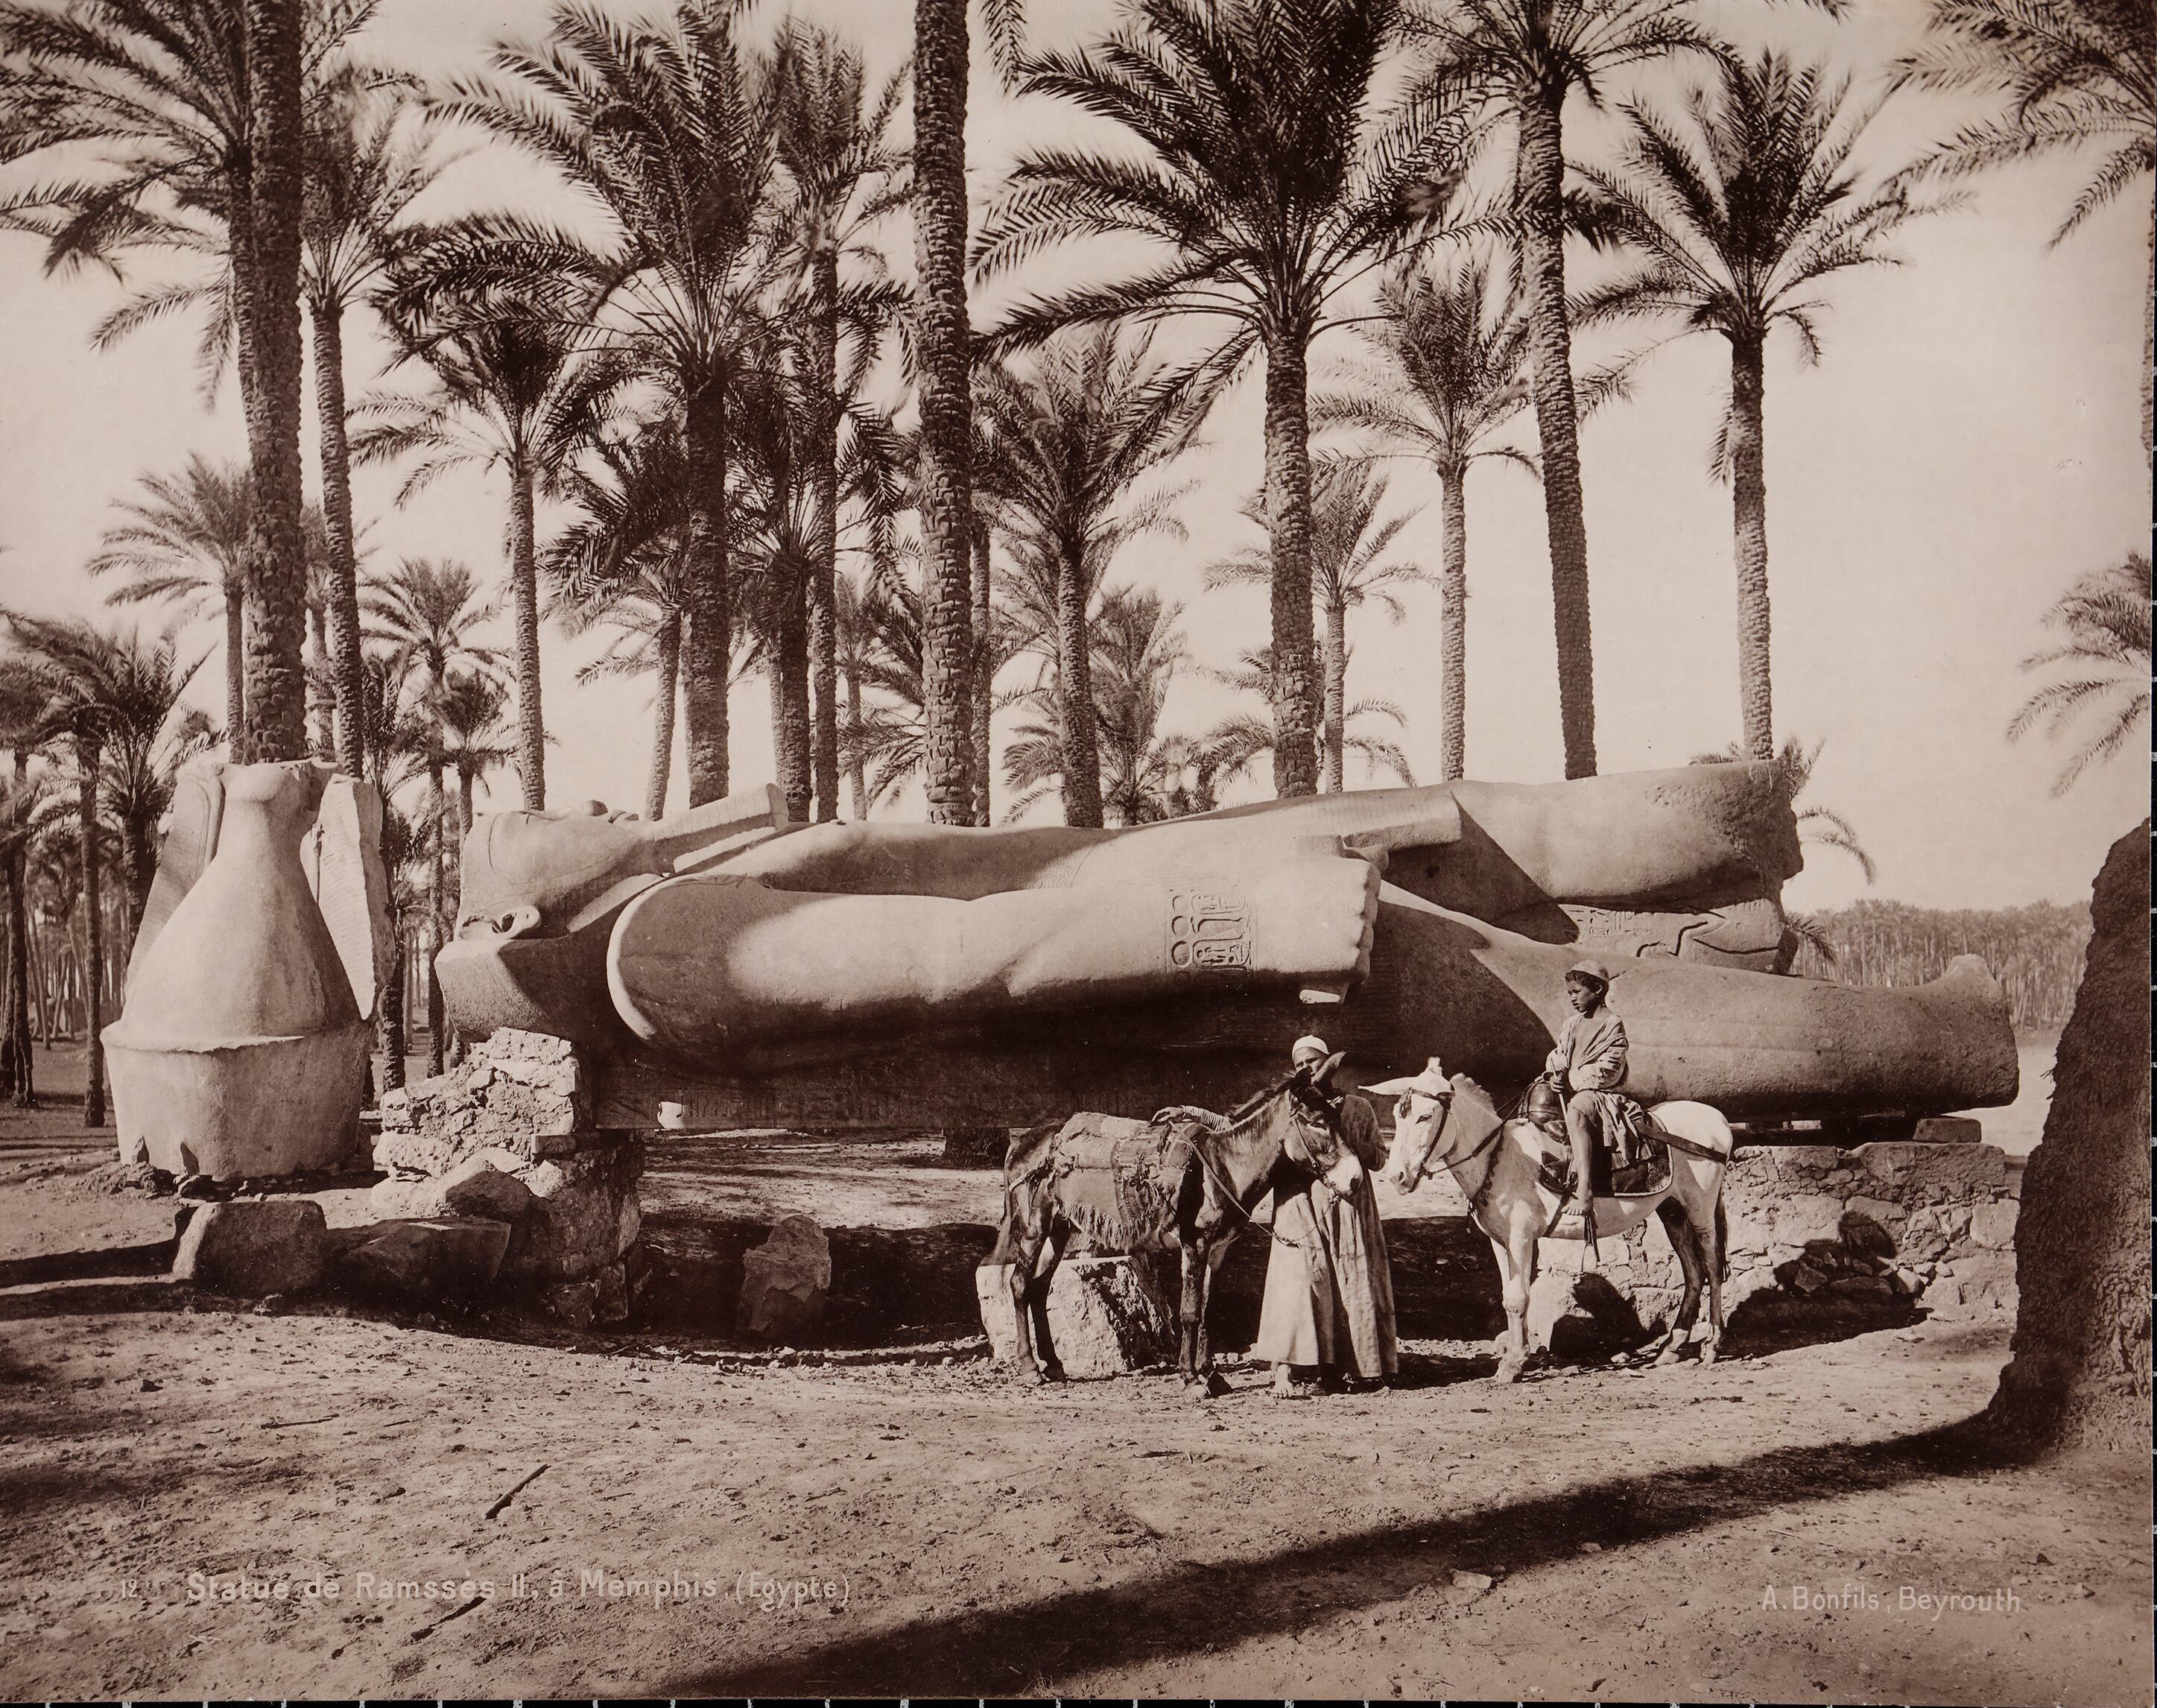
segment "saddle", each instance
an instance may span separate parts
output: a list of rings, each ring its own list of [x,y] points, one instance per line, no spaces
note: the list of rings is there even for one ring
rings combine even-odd
[[[1596,1197],[1619,1197],[1655,1194],[1667,1187],[1671,1178],[1668,1135],[1654,1122],[1642,1105],[1628,1101],[1625,1154],[1614,1156],[1608,1143],[1598,1142],[1593,1146],[1590,1165],[1590,1192]],[[1571,1141],[1562,1122],[1538,1119],[1531,1122],[1546,1143],[1538,1174],[1539,1184],[1561,1197],[1568,1194],[1571,1154]]]

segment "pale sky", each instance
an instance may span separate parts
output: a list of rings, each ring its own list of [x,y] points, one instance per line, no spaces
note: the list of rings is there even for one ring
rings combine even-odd
[[[1851,820],[1881,868],[1872,890],[1846,856],[1819,850],[1785,896],[1794,908],[1838,906],[1864,893],[1939,907],[2083,898],[2107,846],[2145,810],[2145,776],[2134,753],[2090,773],[2064,801],[2048,795],[2062,751],[2001,734],[2031,684],[2016,662],[2047,640],[2038,619],[2069,581],[2147,543],[2150,498],[2138,424],[2148,183],[2057,250],[2046,243],[2081,182],[2082,163],[2059,160],[1987,180],[1965,209],[1909,230],[1894,245],[1904,264],[1832,281],[1820,367],[1803,369],[1791,344],[1770,348],[1766,448],[1778,731],[1826,742],[1810,796]],[[1679,764],[1738,735],[1730,496],[1707,477],[1707,453],[1727,383],[1727,348],[1703,336],[1664,348],[1640,371],[1633,395],[1583,430],[1601,766],[1605,771]],[[206,410],[193,378],[192,327],[152,328],[100,357],[87,336],[121,294],[108,277],[45,278],[34,240],[0,235],[0,604],[39,612],[96,612],[104,592],[81,568],[141,473],[175,469],[190,452],[239,457],[245,434],[230,380]],[[1517,469],[1485,463],[1470,477],[1468,771],[1474,777],[1537,781],[1560,776],[1549,573],[1540,493]],[[1172,472],[1197,485],[1180,507],[1189,538],[1135,544],[1109,572],[1183,601],[1192,651],[1223,667],[1266,632],[1262,590],[1202,592],[1203,567],[1252,535],[1238,508],[1262,472],[1255,369],[1219,408],[1204,444]],[[571,680],[600,642],[548,633],[545,679],[550,799],[640,802],[650,726],[648,686]],[[497,476],[454,475],[399,512],[394,472],[358,477],[356,504],[378,565],[406,555],[456,557],[497,579],[503,570],[506,493]],[[388,0],[366,35],[366,56],[442,78],[477,69],[490,41],[541,32],[546,0]],[[1384,696],[1408,714],[1404,746],[1420,777],[1435,777],[1438,755],[1437,593],[1411,591],[1407,621],[1351,620],[1351,697]],[[1921,18],[1918,0],[1862,0],[1840,28],[1804,10],[1727,0],[1708,14],[1743,41],[1774,38],[1875,84]],[[1057,134],[1068,121],[1040,101],[1007,102],[977,55],[969,157],[978,209],[1017,147]],[[1861,150],[1860,165],[1888,172],[1975,109],[1923,95],[1889,106]],[[456,169],[425,212],[516,197],[535,211],[563,213],[533,169],[485,154]],[[853,34],[883,71],[911,47],[911,7],[798,0],[796,12]],[[1398,538],[1395,553],[1435,570],[1440,550],[1435,484],[1409,464],[1394,463],[1397,503],[1421,511]],[[770,774],[765,689],[754,681],[737,691],[733,767],[743,785]],[[1109,0],[1032,0],[1034,28],[1050,39],[1094,35],[1113,15]],[[1197,733],[1238,699],[1192,672],[1172,694],[1166,727]],[[1313,352],[1314,384],[1357,350],[1352,333],[1334,333]],[[348,386],[363,395],[382,352],[363,335],[348,353]],[[886,232],[898,271],[910,273],[911,230],[901,215]],[[1620,88],[1654,101],[1685,80],[1666,70]],[[1578,106],[1568,116],[1577,155],[1593,147],[1595,121]],[[213,656],[197,697],[221,715],[222,679]],[[1586,356],[1648,343],[1640,331],[1587,343]],[[214,622],[191,637],[203,652],[222,647]],[[302,434],[313,491],[315,426]],[[918,817],[918,790],[888,811]]]

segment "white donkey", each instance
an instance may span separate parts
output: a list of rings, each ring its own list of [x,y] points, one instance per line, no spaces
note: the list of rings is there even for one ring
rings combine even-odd
[[[1501,1117],[1489,1095],[1465,1074],[1446,1077],[1434,1057],[1420,1076],[1367,1086],[1372,1095],[1398,1095],[1393,1135],[1382,1178],[1403,1192],[1411,1191],[1438,1165],[1449,1169],[1469,1204],[1474,1221],[1492,1243],[1502,1282],[1507,1328],[1496,1380],[1516,1380],[1528,1357],[1526,1313],[1541,1237],[1583,1238],[1582,1215],[1542,1180],[1547,1153],[1556,1148],[1532,1122]],[[1709,1299],[1709,1324],[1701,1362],[1714,1362],[1723,1324],[1721,1291],[1724,1260],[1721,1192],[1734,1139],[1725,1117],[1707,1104],[1678,1100],[1655,1105],[1649,1112],[1669,1146],[1670,1181],[1658,1190],[1596,1198],[1594,1222],[1602,1238],[1619,1236],[1644,1222],[1650,1210],[1659,1214],[1682,1268],[1684,1293],[1673,1326],[1649,1348],[1660,1365],[1675,1362],[1696,1319],[1704,1280]]]

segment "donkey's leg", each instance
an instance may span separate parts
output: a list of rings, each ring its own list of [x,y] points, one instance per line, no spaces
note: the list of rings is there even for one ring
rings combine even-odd
[[[1697,1231],[1688,1205],[1675,1198],[1666,1198],[1657,1205],[1657,1214],[1662,1220],[1681,1267],[1683,1290],[1681,1301],[1670,1328],[1658,1346],[1657,1365],[1676,1364],[1696,1322],[1701,1300],[1702,1274]]]
[[[1217,1236],[1208,1242],[1202,1263],[1197,1335],[1197,1367],[1203,1394],[1212,1396],[1226,1393],[1228,1386],[1214,1370],[1210,1334],[1210,1314],[1212,1294],[1219,1267],[1234,1241],[1234,1236]]]
[[[1193,1236],[1180,1243],[1181,1287],[1179,1306],[1179,1374],[1186,1385],[1201,1381],[1200,1347],[1202,1335],[1209,1241]]]
[[[1500,1364],[1493,1380],[1507,1384],[1517,1380],[1526,1361],[1528,1349],[1526,1316],[1534,1272],[1535,1242],[1532,1234],[1523,1246],[1517,1237],[1505,1241],[1491,1239],[1502,1283],[1503,1301],[1507,1319]]]
[[[1042,1375],[1047,1380],[1062,1380],[1064,1375],[1059,1357],[1054,1347],[1047,1312],[1047,1302],[1052,1290],[1054,1276],[1073,1231],[1068,1222],[1053,1215],[1041,1246],[1041,1255],[1036,1264],[1030,1289]]]
[[[1046,1380],[1037,1355],[1034,1329],[1038,1308],[1035,1268],[1046,1239],[1046,1230],[1027,1226],[1016,1230],[1008,1248],[1009,1269],[1007,1282],[1013,1304],[1017,1371],[1022,1380]],[[1042,1344],[1047,1345],[1046,1313],[1038,1313]]]
[[[1724,1256],[1725,1229],[1721,1200],[1724,1171],[1719,1165],[1713,1169],[1706,1211],[1696,1226],[1709,1293],[1709,1328],[1700,1355],[1702,1364],[1714,1364],[1719,1355],[1719,1343],[1725,1324],[1721,1291]]]

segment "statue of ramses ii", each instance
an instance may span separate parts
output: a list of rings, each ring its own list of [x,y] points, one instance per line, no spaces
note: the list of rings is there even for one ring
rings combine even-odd
[[[600,1071],[606,1124],[1017,1125],[1085,1107],[1142,1116],[1171,1102],[1226,1107],[1264,1081],[1320,1004],[1326,1035],[1366,1081],[1414,1071],[1434,1055],[1495,1088],[1521,1086],[1538,1071],[1566,1012],[1564,973],[1586,947],[1612,965],[1632,1042],[1630,1090],[1643,1100],[1701,1099],[1738,1118],[1909,1117],[2011,1101],[2018,1070],[2004,993],[1974,957],[1922,987],[1871,990],[1794,977],[1779,890],[1802,863],[1793,813],[1767,766],[1724,764],[1534,785],[1465,782],[1269,802],[1128,828],[957,828],[890,823],[790,823],[777,791],[764,787],[649,823],[601,808],[482,814],[465,845],[458,930],[436,962],[451,1021],[470,1036],[507,1025],[569,1038]]]

